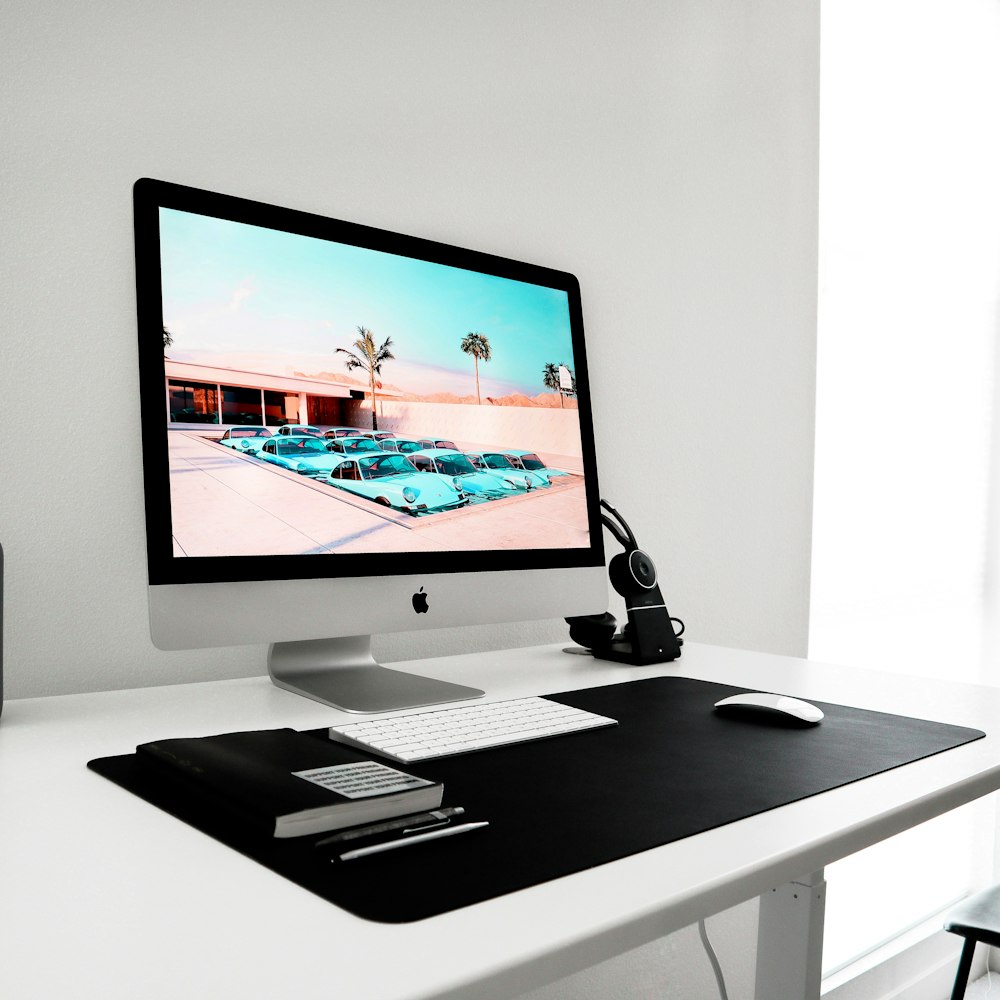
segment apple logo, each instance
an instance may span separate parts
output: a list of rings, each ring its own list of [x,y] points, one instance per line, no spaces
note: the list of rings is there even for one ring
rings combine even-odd
[[[419,592],[412,595],[412,603],[414,611],[419,614],[427,613],[429,609],[428,604],[428,596],[424,591],[422,586]]]

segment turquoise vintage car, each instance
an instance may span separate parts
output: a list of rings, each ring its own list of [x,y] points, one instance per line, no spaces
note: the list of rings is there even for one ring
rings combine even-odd
[[[379,446],[385,451],[397,452],[408,455],[413,452],[421,450],[420,442],[410,439],[392,437],[379,440]]]
[[[473,499],[486,500],[515,495],[519,489],[505,480],[478,470],[468,456],[456,450],[442,449],[425,449],[411,453],[407,457],[417,470],[421,472],[435,473],[460,479],[466,492],[472,495]]]
[[[486,451],[484,452],[470,452],[466,453],[477,470],[506,482],[521,492],[550,486],[548,479],[537,473],[517,468],[502,451]]]
[[[326,448],[331,452],[342,455],[354,455],[366,453],[377,453],[383,451],[379,443],[368,437],[340,437],[326,440]]]
[[[396,432],[387,430],[365,430],[360,434],[378,441],[394,438],[396,437]]]
[[[443,438],[435,438],[432,437],[419,439],[419,444],[422,450],[433,449],[440,449],[457,450],[457,446],[452,440]]]
[[[323,481],[335,487],[395,509],[414,515],[446,510],[466,505],[470,501],[459,478],[418,472],[408,458],[397,453],[382,452],[351,457],[330,455],[339,463]]]
[[[504,449],[500,452],[507,456],[513,466],[544,477],[550,484],[553,478],[570,476],[571,474],[562,470],[547,467],[535,453],[529,451],[513,449]]]
[[[277,429],[276,434],[283,436],[305,436],[322,437],[323,433],[320,429],[312,425],[300,424],[289,424],[281,426]]]
[[[272,436],[262,446],[255,456],[263,461],[300,474],[315,477],[326,476],[340,461],[342,457],[329,453],[324,440],[309,436]]]
[[[364,436],[367,433],[365,429],[351,426],[334,426],[327,428],[324,432],[323,436],[329,439],[335,438]]]
[[[231,428],[225,431],[218,443],[241,452],[254,454],[261,448],[265,441],[271,437],[271,432],[267,427],[250,425]]]

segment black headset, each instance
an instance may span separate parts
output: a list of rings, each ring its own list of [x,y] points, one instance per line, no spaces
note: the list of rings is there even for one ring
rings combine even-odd
[[[622,546],[624,551],[614,556],[608,566],[610,581],[616,592],[625,598],[626,605],[654,592],[658,595],[656,566],[650,556],[638,546],[635,536],[622,516],[611,504],[601,498],[600,505],[607,513],[601,512],[602,523]],[[600,649],[609,646],[614,641],[630,642],[631,610],[630,621],[620,636],[616,636],[617,621],[610,612],[599,614],[566,618],[571,640],[589,649]],[[683,643],[684,622],[671,616],[668,621],[679,624],[679,629],[674,633],[678,646]]]

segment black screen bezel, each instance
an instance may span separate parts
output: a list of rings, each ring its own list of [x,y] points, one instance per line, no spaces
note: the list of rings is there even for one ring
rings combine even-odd
[[[432,573],[450,573],[603,566],[604,554],[579,283],[572,273],[287,208],[143,177],[134,183],[133,193],[141,431],[148,573],[150,585],[410,575],[429,571],[426,552],[276,555],[174,556],[173,549],[164,389],[166,376],[161,334],[163,321],[158,210],[168,208],[401,255],[562,290],[568,295],[589,528],[588,548],[475,550],[434,553]]]

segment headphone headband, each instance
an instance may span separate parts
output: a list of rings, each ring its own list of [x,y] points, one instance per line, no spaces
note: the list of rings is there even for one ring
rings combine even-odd
[[[627,552],[639,548],[636,540],[627,523],[621,515],[613,506],[601,498],[600,505],[610,512],[617,521],[613,521],[605,514],[601,515],[602,522]]]

